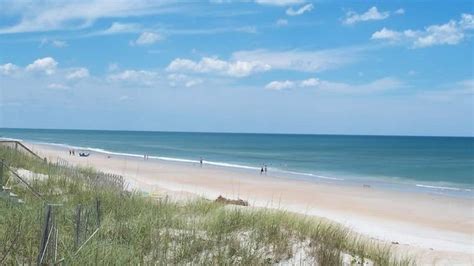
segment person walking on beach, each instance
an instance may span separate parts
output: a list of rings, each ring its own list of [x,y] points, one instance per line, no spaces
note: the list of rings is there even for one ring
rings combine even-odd
[[[203,160],[201,156],[200,161],[200,166],[202,169],[203,165]]]
[[[264,168],[262,166],[261,169],[260,174],[262,175],[264,171]]]
[[[264,171],[266,176],[267,170],[267,165],[265,163],[264,167]]]

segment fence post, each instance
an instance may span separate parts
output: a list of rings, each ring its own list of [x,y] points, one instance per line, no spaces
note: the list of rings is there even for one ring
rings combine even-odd
[[[40,247],[37,262],[38,265],[41,265],[43,261],[43,258],[45,254],[47,248],[47,244],[51,229],[51,217],[52,207],[51,205],[47,205],[47,206],[44,224],[42,232],[42,237],[40,243]]]

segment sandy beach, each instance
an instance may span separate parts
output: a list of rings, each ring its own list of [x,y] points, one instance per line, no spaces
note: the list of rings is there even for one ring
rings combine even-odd
[[[94,167],[103,171],[122,175],[126,178],[129,189],[137,189],[151,194],[165,193],[179,197],[201,196],[210,199],[215,199],[220,195],[230,198],[247,200],[251,206],[275,208],[311,215],[323,217],[342,224],[369,237],[390,243],[402,253],[417,255],[419,264],[455,265],[472,265],[474,261],[474,214],[473,203],[470,199],[418,193],[402,192],[365,187],[348,186],[288,179],[275,176],[270,172],[266,175],[223,167],[205,165],[201,168],[199,164],[170,162],[159,160],[106,154],[92,151],[89,157],[70,156],[66,147],[32,143],[26,143],[33,151],[53,162],[60,158],[64,159],[75,165]]]

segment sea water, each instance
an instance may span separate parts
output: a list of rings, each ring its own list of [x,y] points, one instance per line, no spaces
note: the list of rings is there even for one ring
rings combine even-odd
[[[117,131],[87,130],[4,129],[0,129],[0,137],[20,139],[28,141],[68,145],[80,148],[139,157],[147,154],[150,158],[188,163],[196,163],[202,158],[206,164],[258,172],[262,166],[266,165],[271,173],[289,178],[298,178],[318,182],[336,182],[350,184],[360,184],[452,195],[474,197],[474,137],[431,137],[385,136],[321,135],[269,134],[211,133]]]

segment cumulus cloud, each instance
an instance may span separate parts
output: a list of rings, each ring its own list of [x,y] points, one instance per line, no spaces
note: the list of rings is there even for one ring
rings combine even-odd
[[[371,39],[378,40],[382,39],[387,40],[395,41],[400,39],[402,36],[403,35],[399,32],[395,32],[397,31],[390,30],[384,27],[380,30],[372,34]]]
[[[33,62],[34,63],[29,64],[26,68],[27,71],[32,71],[43,72],[48,75],[52,75],[55,71],[57,67],[58,64],[56,60],[51,57],[47,57],[39,59],[38,59]]]
[[[383,20],[389,17],[390,15],[388,11],[381,12],[377,9],[378,8],[374,6],[365,12],[366,13],[359,14],[353,11],[351,11],[347,12],[344,20],[343,21],[344,24],[348,24],[348,25],[366,21],[375,20]]]
[[[216,58],[210,57],[204,57],[199,61],[193,61],[188,59],[184,59],[178,58],[172,61],[167,67],[167,71],[176,72],[184,72],[207,73],[216,73],[218,74],[236,77],[244,77],[250,75],[254,73],[268,71],[271,67],[267,64],[257,61],[245,61],[239,60],[231,61],[227,61]]]
[[[466,31],[474,29],[473,14],[462,14],[459,21],[451,20],[445,24],[429,26],[422,30],[411,30],[411,29],[400,31],[391,30],[384,27],[380,30],[373,33],[370,39],[377,40],[383,40],[393,42],[409,43],[414,48],[422,48],[437,45],[454,45],[459,43],[465,39]]]
[[[18,71],[19,69],[19,67],[11,63],[5,63],[7,64],[0,65],[0,74],[5,75],[12,75]]]
[[[298,16],[304,14],[305,12],[309,12],[314,8],[313,4],[310,3],[303,6],[296,10],[295,10],[291,7],[286,10],[286,14],[290,16]]]
[[[270,69],[285,70],[291,70],[307,72],[318,72],[330,69],[334,69],[351,63],[357,61],[363,48],[345,48],[343,49],[333,49],[313,51],[290,50],[288,51],[278,51],[260,50],[240,51],[233,53],[232,58],[237,61],[257,61],[269,66]]]
[[[133,43],[133,44],[142,46],[149,45],[153,44],[161,40],[163,40],[163,37],[157,33],[151,32],[143,32]]]
[[[89,70],[86,68],[78,68],[69,72],[69,74],[67,74],[66,78],[70,80],[77,79],[81,79],[89,77]]]
[[[301,4],[305,2],[305,0],[255,0],[256,3],[264,5],[283,6],[287,6],[292,5]]]
[[[363,94],[380,92],[395,89],[404,86],[402,82],[394,78],[387,77],[381,79],[375,80],[371,82],[362,84],[351,84],[340,82],[336,82],[321,80],[316,78],[312,78],[304,80],[295,80],[273,81],[267,84],[264,88],[271,90],[280,90],[298,88],[314,88],[322,92],[335,93],[358,94]]]

